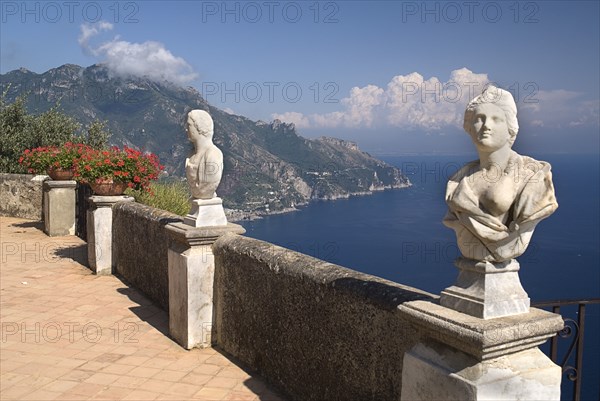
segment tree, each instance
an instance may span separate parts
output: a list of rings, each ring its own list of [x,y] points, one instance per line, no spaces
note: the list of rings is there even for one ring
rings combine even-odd
[[[106,148],[111,133],[105,129],[107,123],[97,119],[86,126],[86,132],[81,131],[82,127],[80,123],[60,110],[59,102],[49,110],[39,115],[29,114],[25,105],[25,95],[20,95],[11,105],[6,102],[7,90],[0,95],[0,172],[19,173],[24,173],[26,169],[17,162],[25,149],[32,149],[40,146],[61,145],[68,141],[85,143],[95,148]]]
[[[24,97],[20,96],[11,104],[7,104],[5,99],[6,95],[6,90],[0,97],[0,171],[5,172],[23,172],[24,168],[19,165],[17,161],[19,156],[31,141],[29,137],[31,130],[29,129],[32,119],[25,107],[25,101]]]
[[[106,129],[107,121],[101,121],[97,119],[91,123],[86,126],[87,134],[86,138],[82,138],[83,143],[85,143],[90,146],[96,149],[106,148],[108,144],[108,140],[110,136],[110,132]]]

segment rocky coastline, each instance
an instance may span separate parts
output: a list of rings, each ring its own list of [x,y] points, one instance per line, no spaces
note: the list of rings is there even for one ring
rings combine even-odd
[[[229,222],[234,222],[249,221],[261,219],[267,216],[283,214],[301,211],[302,207],[310,205],[313,201],[332,201],[350,198],[356,196],[367,196],[375,194],[373,193],[389,190],[405,189],[411,187],[412,183],[411,182],[393,185],[377,186],[368,191],[353,192],[325,197],[312,198],[310,201],[298,204],[294,207],[290,207],[277,210],[248,211],[237,209],[231,209],[225,208],[225,213]]]

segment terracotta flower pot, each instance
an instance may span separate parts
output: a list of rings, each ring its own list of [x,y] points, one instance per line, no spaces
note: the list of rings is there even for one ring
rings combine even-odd
[[[55,168],[49,168],[47,169],[47,173],[53,181],[54,180],[59,180],[63,181],[68,180],[72,180],[74,176],[74,172],[73,169],[67,169],[59,168],[53,167]]]
[[[122,195],[127,188],[127,183],[119,181],[113,181],[113,179],[98,179],[94,182],[90,182],[90,186],[94,194],[102,196],[115,196]]]

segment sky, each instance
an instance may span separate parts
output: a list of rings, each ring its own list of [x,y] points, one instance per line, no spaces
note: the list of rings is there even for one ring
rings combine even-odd
[[[469,153],[475,150],[461,127],[465,104],[491,83],[510,91],[517,102],[520,131],[514,148],[521,153],[600,153],[600,10],[598,1],[228,1],[40,1],[34,2],[0,1],[0,73],[23,67],[38,73],[69,63],[85,66],[104,62],[116,76],[139,75],[197,88],[209,103],[228,112],[263,121],[278,119],[296,124],[299,134],[310,138],[325,135],[356,141],[362,149],[378,155]]]

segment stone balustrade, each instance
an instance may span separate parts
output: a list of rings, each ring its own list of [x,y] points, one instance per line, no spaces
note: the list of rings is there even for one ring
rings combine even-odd
[[[423,330],[412,324],[397,306],[410,301],[435,299],[433,295],[420,290],[361,273],[265,242],[236,235],[226,235],[217,240],[213,248],[215,259],[214,301],[215,307],[214,335],[218,346],[267,378],[296,400],[400,400],[402,384],[403,356],[422,338]]]
[[[9,216],[37,220],[43,220],[43,182],[50,177],[43,175],[16,174],[0,173],[0,216]]]
[[[102,209],[102,219],[110,210],[111,228],[103,231],[103,243],[110,243],[111,271],[146,294],[157,305],[170,312],[170,335],[185,348],[214,345],[238,359],[243,366],[259,373],[293,400],[417,400],[450,399],[476,400],[487,399],[559,399],[560,369],[546,358],[537,347],[555,334],[563,325],[561,316],[533,308],[525,313],[484,320],[440,305],[438,297],[423,291],[345,268],[265,242],[233,234],[244,232],[239,226],[195,227],[183,224],[182,217],[120,198],[110,203],[101,197],[93,200],[95,210]]]

